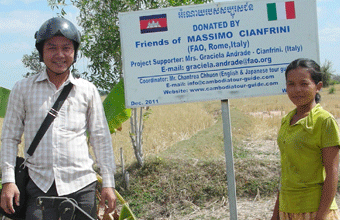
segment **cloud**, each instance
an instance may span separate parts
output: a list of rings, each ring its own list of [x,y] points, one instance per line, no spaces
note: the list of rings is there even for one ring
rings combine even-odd
[[[29,37],[34,36],[34,33],[39,29],[43,22],[51,18],[56,16],[55,11],[43,11],[33,10],[29,11],[21,10],[15,10],[17,11],[6,12],[0,14],[0,34],[23,34]],[[65,17],[75,24],[78,28],[76,18],[78,15],[78,9],[72,6],[69,11]]]
[[[317,7],[317,15],[319,19],[324,15],[324,9],[321,7]]]
[[[13,5],[19,3],[20,5],[19,1],[20,2],[27,4],[28,4],[39,1],[46,2],[45,0],[0,0],[0,5],[4,5],[8,6],[9,5]]]
[[[6,88],[11,89],[15,83],[17,81],[21,79],[22,79],[24,74],[27,73],[27,69],[24,66],[21,60],[22,59],[15,59],[17,60],[9,61],[0,60],[0,66],[3,68],[0,70],[1,76],[2,74],[1,82],[1,86],[5,87]]]
[[[13,0],[0,0],[0,5],[7,5],[5,6],[13,4]]]
[[[43,2],[47,2],[43,0],[0,0],[0,4],[7,5],[7,6],[10,5],[14,5],[23,3],[28,4],[39,1]]]
[[[6,33],[7,34],[28,34],[30,37],[34,35],[34,33],[38,30],[40,26],[42,21],[46,20],[51,17],[52,17],[53,14],[49,12],[33,11],[28,11],[16,10],[18,11],[13,11],[5,13],[0,14],[0,33],[2,34]]]
[[[38,1],[42,1],[40,0],[19,0],[22,2],[26,4],[28,4]]]
[[[333,27],[327,27],[320,30],[319,31],[319,35],[320,41],[327,42],[339,42],[340,40],[340,27],[335,26]]]
[[[14,42],[12,43],[8,43],[0,44],[1,45],[0,50],[0,54],[10,54],[21,53],[32,50],[34,47],[34,45],[31,45],[26,42]]]
[[[12,69],[20,67],[24,68],[24,66],[21,60],[22,59],[17,59],[9,61],[6,60],[2,60],[1,59],[0,64],[2,67],[1,71],[5,71],[3,72],[10,70],[8,69]]]
[[[16,59],[14,60],[9,60],[11,61],[5,60],[0,60],[0,64],[1,68],[0,72],[2,76],[1,79],[1,85],[3,85],[3,80],[6,81],[6,80],[11,81],[16,81],[21,78],[22,78],[22,74],[23,75],[27,72],[25,67],[21,60],[22,59]]]

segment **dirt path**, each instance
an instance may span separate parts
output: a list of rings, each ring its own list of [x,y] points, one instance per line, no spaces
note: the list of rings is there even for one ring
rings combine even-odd
[[[275,201],[275,197],[271,198],[261,198],[251,199],[239,198],[237,202],[238,214],[238,219],[243,220],[263,220],[270,219],[272,214]],[[203,209],[201,209],[198,207],[193,207],[194,211],[184,216],[182,214],[173,212],[170,217],[166,218],[157,218],[157,220],[209,220],[213,219],[216,220],[226,220],[230,219],[229,204],[227,201],[219,201],[214,203]]]
[[[275,201],[275,197],[271,198],[265,198],[253,199],[239,198],[237,202],[238,214],[238,219],[243,220],[261,220],[270,219],[272,214]],[[218,219],[222,220],[226,219],[230,219],[229,207],[229,203],[223,203],[221,202],[216,204],[208,209],[201,210],[197,210],[197,212],[193,213],[184,217],[183,216],[178,218],[175,216],[170,219],[193,219],[197,220]]]

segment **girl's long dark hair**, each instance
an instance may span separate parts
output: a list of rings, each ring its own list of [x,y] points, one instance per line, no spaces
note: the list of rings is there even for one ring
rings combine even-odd
[[[313,60],[304,58],[300,58],[291,62],[286,69],[285,76],[287,80],[287,75],[289,71],[296,69],[300,67],[303,68],[307,68],[310,74],[312,79],[316,85],[320,82],[322,82],[322,75],[320,66]],[[319,103],[321,99],[321,96],[318,92],[315,97],[315,102],[318,103]]]

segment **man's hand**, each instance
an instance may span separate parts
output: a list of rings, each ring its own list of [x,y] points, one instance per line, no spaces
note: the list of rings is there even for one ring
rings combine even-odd
[[[19,199],[20,193],[15,183],[4,183],[3,186],[1,194],[1,207],[5,212],[9,214],[13,214],[15,211],[13,205],[13,197],[16,205],[19,206]]]
[[[105,207],[105,203],[107,200],[107,208],[105,208],[105,212],[104,215],[109,214],[107,213],[112,213],[116,208],[116,200],[117,198],[114,192],[114,189],[110,187],[106,187],[102,189],[101,194],[101,200],[100,205],[101,207]]]

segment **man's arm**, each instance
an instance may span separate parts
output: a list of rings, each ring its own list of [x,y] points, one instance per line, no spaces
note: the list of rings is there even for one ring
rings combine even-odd
[[[15,183],[15,177],[14,170],[18,148],[24,128],[24,119],[25,115],[24,108],[24,102],[20,92],[21,88],[19,83],[16,83],[11,92],[9,98],[5,119],[3,124],[1,140],[2,141],[1,154],[2,179],[3,187],[1,195],[1,208],[3,208],[5,212],[9,213],[14,213],[13,202],[13,197],[16,204],[19,205],[19,198],[20,194],[18,189]]]
[[[15,203],[18,207],[19,205],[19,199],[20,193],[15,183],[4,183],[3,186],[1,196],[1,207],[5,212],[9,214],[13,214],[15,211],[13,205],[13,197],[15,202]]]
[[[90,142],[93,147],[96,158],[96,161],[100,169],[100,173],[103,179],[102,183],[101,202],[100,206],[104,206],[106,201],[109,208],[105,210],[105,213],[109,213],[113,212],[116,208],[116,196],[114,192],[115,182],[114,178],[115,166],[114,156],[113,152],[111,135],[108,126],[100,96],[96,88],[94,88],[93,96],[90,105],[88,113],[88,130],[90,137]]]
[[[89,108],[87,116],[88,123],[87,123],[90,142],[93,148],[98,166],[100,169],[100,173],[102,177],[103,181],[103,187],[115,187],[114,179],[115,165],[114,155],[112,145],[112,140],[107,121],[105,115],[101,99],[99,93],[93,85],[93,96],[89,104]]]
[[[107,201],[108,208],[106,209],[104,215],[109,214],[107,213],[112,213],[116,208],[116,202],[117,198],[114,192],[114,188],[110,187],[105,187],[107,188],[103,188],[101,194],[101,200],[100,205],[101,207],[105,207],[105,201]]]

